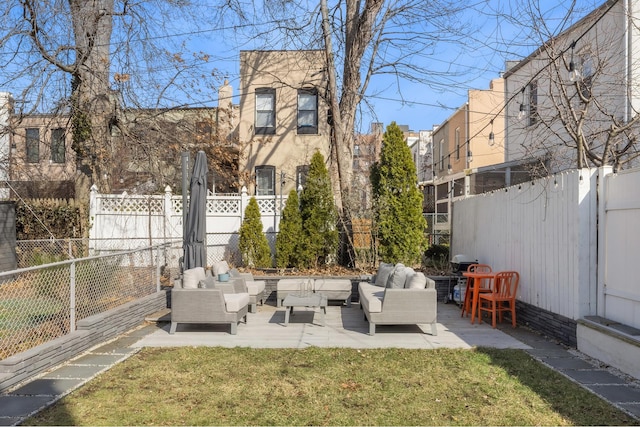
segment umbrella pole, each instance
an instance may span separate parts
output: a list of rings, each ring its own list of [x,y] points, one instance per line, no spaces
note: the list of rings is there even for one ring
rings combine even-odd
[[[187,237],[186,233],[187,223],[187,199],[188,185],[189,177],[188,178],[189,171],[188,167],[189,159],[189,152],[181,152],[181,161],[182,183],[182,195],[183,231],[183,264],[184,262],[184,253],[186,242]],[[181,275],[183,268],[181,264]]]

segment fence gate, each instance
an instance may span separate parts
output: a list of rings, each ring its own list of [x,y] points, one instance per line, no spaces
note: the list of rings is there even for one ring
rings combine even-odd
[[[636,169],[612,174],[605,174],[601,179],[600,207],[599,242],[598,315],[625,325],[640,328],[640,281],[638,277],[638,254],[640,254],[640,170]]]

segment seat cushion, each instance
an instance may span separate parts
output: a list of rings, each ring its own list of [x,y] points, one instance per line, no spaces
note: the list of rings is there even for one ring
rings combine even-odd
[[[316,292],[325,291],[351,291],[352,287],[351,280],[347,279],[316,279],[314,285],[314,289]]]
[[[249,295],[257,295],[264,291],[266,286],[266,282],[262,280],[258,281],[247,281],[245,282],[248,290]]]
[[[193,289],[198,288],[199,281],[206,279],[206,275],[205,271],[203,267],[194,267],[194,268],[183,271],[182,286],[185,289]]]
[[[378,312],[382,312],[382,303],[385,293],[385,289],[375,285],[364,282],[360,282],[358,286],[360,298],[360,302],[365,310],[371,313]]]
[[[296,279],[282,279],[278,280],[277,285],[277,291],[300,291],[302,284],[306,279],[298,278]]]
[[[227,312],[237,312],[248,305],[250,301],[249,293],[228,293],[223,295],[224,296],[225,304]]]

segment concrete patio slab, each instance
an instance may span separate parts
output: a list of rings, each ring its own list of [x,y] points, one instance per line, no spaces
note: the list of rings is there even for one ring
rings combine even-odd
[[[370,348],[410,348],[423,349],[446,348],[469,348],[480,346],[503,348],[530,349],[528,345],[486,324],[471,324],[469,318],[461,317],[459,308],[452,304],[442,304],[438,306],[438,336],[430,335],[430,325],[379,325],[374,336],[368,336],[369,326],[357,304],[351,307],[328,305],[324,328],[317,323],[317,314],[311,309],[299,309],[294,311],[288,326],[284,326],[285,310],[271,305],[258,306],[258,313],[249,313],[247,323],[241,323],[238,327],[237,335],[229,335],[229,325],[180,325],[176,333],[170,336],[168,324],[159,323],[157,330],[142,338],[133,347],[215,346],[230,347],[274,348],[303,348],[311,346],[329,347]]]

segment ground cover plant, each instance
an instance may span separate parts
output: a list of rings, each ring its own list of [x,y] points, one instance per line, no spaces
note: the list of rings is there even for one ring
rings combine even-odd
[[[632,418],[518,350],[478,349],[474,350],[344,349],[272,349],[183,347],[172,349],[148,348],[113,368],[36,416],[25,421],[25,425],[627,425],[636,423]]]

